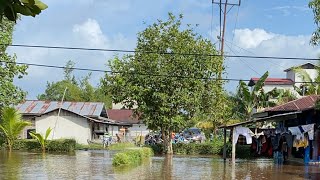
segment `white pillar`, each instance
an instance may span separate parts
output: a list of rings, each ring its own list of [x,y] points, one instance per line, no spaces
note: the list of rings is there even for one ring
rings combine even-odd
[[[232,163],[235,163],[236,149],[236,143],[238,142],[234,142],[235,140],[236,133],[235,135],[236,131],[235,133],[235,127],[233,127],[232,130]]]

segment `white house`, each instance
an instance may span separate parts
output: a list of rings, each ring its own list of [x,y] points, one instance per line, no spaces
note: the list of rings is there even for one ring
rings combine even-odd
[[[294,92],[294,86],[295,86],[299,87],[303,81],[299,75],[298,73],[294,72],[295,67],[296,68],[300,68],[306,71],[313,80],[316,78],[317,74],[316,66],[310,63],[307,63],[297,66],[289,68],[283,71],[286,72],[286,78],[267,78],[266,80],[263,88],[265,92],[269,92],[275,88],[280,89],[289,90],[297,95],[295,90]],[[248,84],[250,86],[254,86],[259,79],[254,77],[252,78],[251,78]]]
[[[29,134],[30,131],[35,131],[44,134],[48,127],[53,129],[49,139],[70,138],[74,138],[78,143],[82,144],[86,144],[91,141],[98,140],[100,141],[101,135],[108,131],[111,127],[115,126],[117,127],[122,125],[121,123],[117,123],[108,119],[104,103],[98,102],[64,102],[60,105],[62,103],[55,101],[39,101],[28,100],[16,106],[16,108],[22,115],[24,120],[30,121],[32,125],[24,129],[21,135],[21,138],[31,138]],[[58,117],[59,110],[60,112]]]

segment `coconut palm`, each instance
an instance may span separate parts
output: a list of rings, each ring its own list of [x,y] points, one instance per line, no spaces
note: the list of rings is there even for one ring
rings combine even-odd
[[[14,108],[12,107],[4,107],[2,111],[2,115],[0,125],[0,130],[4,135],[5,139],[9,149],[9,151],[11,151],[14,143],[18,137],[18,136],[21,132],[26,126],[30,125],[30,123],[22,120],[21,114]]]

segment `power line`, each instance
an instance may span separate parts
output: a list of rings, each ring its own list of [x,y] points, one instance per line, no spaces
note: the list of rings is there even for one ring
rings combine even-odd
[[[57,49],[70,50],[74,50],[95,51],[115,52],[124,53],[132,53],[153,54],[160,54],[171,55],[192,56],[207,56],[215,57],[219,57],[223,56],[219,54],[210,54],[190,53],[178,53],[170,52],[150,51],[139,51],[133,50],[113,49],[93,48],[76,47],[56,46],[35,45],[14,44],[12,45],[6,45],[8,46],[15,47],[36,48]],[[295,57],[290,57],[270,56],[259,56],[239,55],[223,55],[224,58],[225,57],[234,58],[238,58],[261,59],[267,59],[288,60],[292,60],[311,61],[316,61],[320,60],[320,59],[316,58]]]
[[[231,46],[234,46],[242,50],[251,53],[249,54],[257,55],[253,52],[248,50],[237,45],[232,42],[226,40],[226,42],[231,44]],[[279,64],[273,62],[272,60],[266,59],[266,61],[267,61],[274,65],[278,67],[279,66],[285,69],[287,68]]]
[[[137,72],[131,72],[117,71],[105,70],[97,69],[83,68],[74,67],[68,69],[83,71],[100,72],[105,73],[118,74],[129,73],[134,75],[151,76],[159,77],[178,78],[197,79],[208,80],[212,80],[231,81],[241,81],[248,82],[252,80],[248,79],[230,78],[220,78],[222,79],[214,78],[195,77],[189,76],[170,75],[160,74],[143,73]],[[30,63],[22,62],[14,62],[0,61],[0,62],[5,63],[15,64],[22,65],[32,66],[48,68],[63,69],[67,68],[64,66],[51,65],[43,64]],[[305,81],[302,81],[298,82],[292,82],[295,83],[305,83],[320,84],[320,82],[313,82]],[[283,82],[282,80],[276,81],[273,80],[272,82],[276,83],[277,82]]]
[[[251,67],[251,65],[247,63],[244,59],[240,58],[239,59],[240,61],[247,65],[247,67],[260,76],[261,76],[261,74],[255,70],[255,69]],[[228,44],[226,44],[226,45],[235,56],[236,54]]]

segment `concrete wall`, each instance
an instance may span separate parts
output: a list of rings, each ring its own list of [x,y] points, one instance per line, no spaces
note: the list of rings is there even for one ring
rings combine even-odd
[[[45,134],[46,131],[48,127],[54,128],[55,127],[52,131],[49,137],[49,139],[71,138],[76,139],[77,143],[84,144],[88,144],[86,140],[91,140],[91,131],[90,124],[87,119],[86,119],[82,117],[71,114],[69,115],[64,114],[59,116],[58,120],[57,118],[57,114],[55,113],[50,113],[36,118],[36,121],[35,119],[36,132],[43,134]],[[52,138],[53,133],[54,137]]]
[[[300,76],[299,78],[299,74],[294,72],[295,71],[290,70],[292,71],[288,71],[286,77],[293,80],[293,81],[298,82],[303,82],[303,80]],[[315,79],[317,75],[317,71],[314,69],[304,69],[309,75],[313,81],[314,79],[315,81]],[[302,84],[300,83],[295,83],[296,86],[300,86]]]
[[[133,124],[132,127],[129,128],[130,134],[132,137],[136,137],[137,135],[141,135],[141,132],[143,136],[144,136],[150,132],[146,125],[142,124]]]

